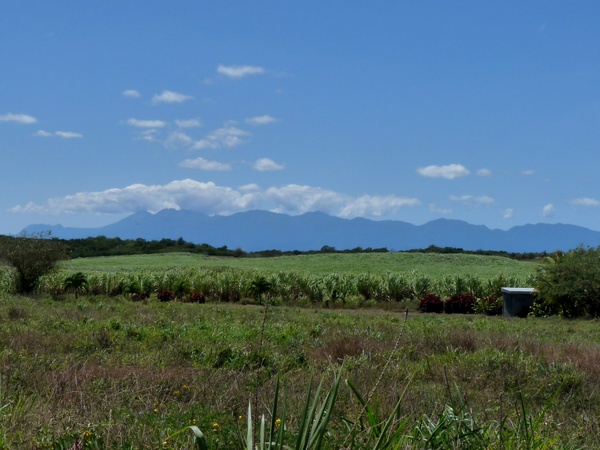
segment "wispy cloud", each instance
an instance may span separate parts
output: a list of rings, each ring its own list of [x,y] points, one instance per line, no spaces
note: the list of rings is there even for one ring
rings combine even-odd
[[[514,211],[512,208],[506,208],[502,213],[502,218],[504,219],[508,219],[512,218]]]
[[[190,136],[179,130],[178,130],[169,134],[164,144],[167,148],[171,148],[186,147],[191,145],[195,142]]]
[[[198,119],[187,119],[185,120],[176,120],[175,123],[178,127],[183,128],[197,128],[202,126],[202,122]]]
[[[417,173],[422,176],[435,178],[454,179],[466,176],[470,174],[470,171],[460,164],[452,164],[448,165],[444,165],[440,166],[436,165],[432,165],[417,169]]]
[[[181,162],[180,166],[185,168],[198,169],[206,171],[228,171],[232,169],[230,164],[207,160],[203,158],[199,157],[194,159],[187,159]]]
[[[261,158],[256,161],[252,166],[254,170],[261,171],[275,171],[282,170],[286,167],[282,164],[277,163],[269,158]]]
[[[380,217],[394,213],[402,208],[420,205],[419,199],[394,196],[365,196],[355,197],[316,187],[290,184],[282,187],[272,187],[262,191],[257,185],[248,186],[237,189],[219,186],[212,182],[200,182],[188,179],[170,182],[164,185],[150,185],[136,184],[122,188],[115,188],[94,192],[82,192],[61,198],[50,199],[44,204],[31,203],[16,206],[10,210],[15,213],[67,214],[72,213],[102,213],[121,214],[144,210],[154,212],[166,208],[183,209],[211,214],[228,214],[253,209],[263,209],[292,214],[299,214],[311,211],[319,211],[342,217]],[[195,160],[198,165],[210,164],[210,161]]]
[[[450,196],[450,200],[453,201],[459,202],[465,205],[469,206],[490,205],[495,203],[494,199],[488,196],[481,196],[465,195],[460,196]]]
[[[535,172],[535,171],[531,169],[526,169],[528,170],[523,170],[521,173],[522,175],[529,176],[533,175]]]
[[[84,136],[80,133],[72,132],[59,131],[53,132],[49,132],[42,130],[38,130],[35,134],[35,136],[42,137],[58,137],[66,139],[82,138]]]
[[[155,94],[152,99],[152,103],[156,104],[161,103],[182,103],[193,98],[191,96],[179,93],[172,91],[166,90],[159,94]]]
[[[453,210],[449,208],[442,208],[433,203],[429,204],[429,212],[434,214],[447,215],[452,214]]]
[[[225,126],[214,131],[201,140],[197,141],[193,146],[193,148],[198,150],[212,148],[233,148],[245,142],[242,138],[251,134],[234,126]]]
[[[233,66],[219,65],[217,69],[217,73],[233,79],[237,78],[241,78],[252,75],[256,75],[263,74],[266,72],[264,68],[257,66],[251,66],[247,65],[241,66]]]
[[[575,206],[587,206],[596,207],[600,206],[600,201],[592,198],[586,197],[580,197],[582,198],[572,199],[570,203]]]
[[[245,122],[251,125],[255,125],[256,126],[261,125],[265,125],[273,123],[279,121],[276,118],[269,115],[263,115],[259,116],[252,117],[245,119]]]
[[[488,177],[492,176],[492,171],[486,168],[482,168],[482,169],[477,170],[476,174],[479,176],[484,177]]]
[[[130,89],[129,90],[125,90],[120,94],[124,97],[131,98],[137,98],[141,97],[141,94],[136,90]]]
[[[36,118],[29,115],[23,114],[18,114],[8,113],[6,114],[0,115],[0,122],[11,122],[19,124],[32,124],[37,122]]]
[[[142,128],[160,128],[165,127],[167,123],[163,121],[159,120],[141,120],[133,118],[131,118],[127,120],[127,124],[128,124],[135,127]]]

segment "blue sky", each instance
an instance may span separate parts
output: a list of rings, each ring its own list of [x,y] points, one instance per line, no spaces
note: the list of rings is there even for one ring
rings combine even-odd
[[[0,198],[0,233],[16,233],[33,222],[93,227],[112,223],[136,211],[179,208],[219,215],[260,208],[294,215],[317,210],[342,217],[403,220],[417,225],[442,217],[504,229],[528,223],[570,223],[600,230],[600,179],[598,171],[600,132],[600,3],[593,1],[374,1],[143,1],[6,1],[0,5],[0,144],[3,171]]]

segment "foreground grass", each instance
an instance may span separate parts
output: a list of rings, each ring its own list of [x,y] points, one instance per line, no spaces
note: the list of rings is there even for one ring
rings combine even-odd
[[[190,441],[184,435],[162,444],[166,438],[190,423],[204,431],[212,448],[241,448],[249,400],[257,414],[270,414],[276,381],[280,377],[287,406],[286,428],[296,428],[311,372],[330,383],[343,362],[343,373],[364,395],[374,389],[373,403],[384,416],[391,411],[400,394],[407,389],[398,415],[417,428],[424,415],[433,420],[444,415],[448,405],[461,405],[478,424],[521,423],[523,414],[536,418],[550,405],[534,429],[537,440],[521,448],[600,448],[597,425],[600,414],[600,338],[597,321],[566,321],[558,319],[509,320],[478,316],[422,315],[374,310],[330,310],[278,306],[269,308],[263,328],[264,308],[255,305],[158,303],[154,298],[147,302],[134,302],[118,297],[69,298],[59,302],[46,298],[35,299],[4,295],[0,300],[0,448],[71,448],[77,438],[89,448],[186,448]],[[327,448],[339,448],[349,434],[348,426],[362,411],[351,390],[342,385],[330,425]],[[516,448],[496,438],[495,448]],[[355,448],[371,448],[357,437]]]

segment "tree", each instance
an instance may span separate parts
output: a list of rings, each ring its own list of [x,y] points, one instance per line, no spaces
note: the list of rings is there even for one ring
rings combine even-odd
[[[558,252],[547,259],[547,263],[540,267],[537,271],[535,285],[538,292],[538,298],[547,307],[565,317],[577,317],[587,315],[596,317],[600,312],[600,248],[587,248],[579,247],[566,253]]]
[[[22,234],[16,237],[10,236],[0,236],[0,259],[9,265],[12,266],[16,274],[16,287],[17,293],[31,293],[35,288],[40,278],[54,269],[59,261],[67,259],[67,252],[64,243],[56,239],[51,238],[49,233],[39,233],[31,235]]]
[[[78,298],[78,294],[86,291],[88,287],[88,282],[86,277],[83,272],[77,272],[71,275],[65,279],[64,283],[64,287],[66,291],[74,292],[76,298]]]
[[[271,282],[263,275],[259,275],[252,281],[249,290],[255,299],[262,305],[263,295],[271,291],[273,287]]]

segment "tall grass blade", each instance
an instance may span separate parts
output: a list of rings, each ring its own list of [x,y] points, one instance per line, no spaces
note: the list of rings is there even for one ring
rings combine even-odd
[[[252,412],[251,401],[249,400],[247,416],[247,429],[246,446],[247,450],[254,450],[253,445],[253,433]]]

